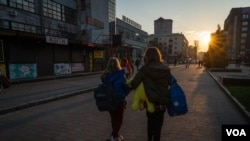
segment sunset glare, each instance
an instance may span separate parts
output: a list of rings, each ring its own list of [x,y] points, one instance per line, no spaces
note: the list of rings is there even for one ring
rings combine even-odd
[[[201,37],[201,39],[204,44],[208,44],[210,40],[210,34],[203,34]]]
[[[210,35],[211,33],[207,31],[202,31],[204,32],[200,32],[198,36],[200,38],[197,40],[200,40],[200,50],[202,51],[206,51],[208,47],[210,40]]]
[[[117,10],[116,17],[120,18],[124,15],[130,18],[138,23],[142,26],[142,30],[146,31],[149,35],[154,33],[154,21],[160,17],[162,17],[165,19],[173,19],[173,33],[183,33],[187,39],[190,46],[194,45],[195,40],[199,42],[198,51],[207,51],[208,45],[210,38],[210,34],[216,31],[218,24],[223,28],[225,20],[229,14],[232,8],[243,7],[249,6],[250,0],[218,0],[205,1],[197,0],[181,0],[177,1],[171,0],[160,0],[156,1],[148,0],[143,0],[143,2],[140,0],[117,0]]]

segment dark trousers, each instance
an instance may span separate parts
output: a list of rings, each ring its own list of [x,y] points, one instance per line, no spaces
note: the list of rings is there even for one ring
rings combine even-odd
[[[115,138],[119,136],[119,132],[121,128],[122,124],[124,111],[125,105],[124,101],[123,103],[122,101],[121,103],[117,108],[115,111],[111,112],[109,112],[110,114],[111,119],[112,131],[113,129],[112,133],[112,136]]]
[[[164,115],[165,111],[156,111],[152,113],[148,112],[146,113],[148,121],[147,122],[147,127],[148,141],[160,141],[161,133],[161,131],[164,119]]]

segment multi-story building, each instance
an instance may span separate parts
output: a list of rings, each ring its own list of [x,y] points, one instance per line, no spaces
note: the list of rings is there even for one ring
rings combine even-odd
[[[170,19],[165,19],[161,17],[160,18],[154,21],[154,32],[155,34],[150,35],[148,41],[149,39],[149,46],[157,46],[161,51],[163,55],[164,60],[169,63],[173,63],[174,61],[175,60],[180,61],[184,60],[187,55],[186,56],[186,51],[188,47],[188,41],[184,35],[185,34],[179,33],[172,33],[172,24],[174,22]]]
[[[161,17],[159,18],[158,19],[154,21],[154,34],[172,34],[172,26],[173,20],[171,19],[165,19]]]
[[[40,0],[0,0],[0,69],[2,74],[7,76],[10,79],[31,79],[44,76],[67,75],[89,71],[98,71],[104,68],[103,63],[105,62],[106,48],[104,41],[105,36],[110,34],[109,25],[109,21],[114,19],[115,0]]]
[[[116,0],[109,0],[109,22],[112,22],[116,20]]]
[[[228,50],[229,58],[230,59],[234,60],[240,57],[241,58],[245,60],[250,60],[250,7],[245,7],[241,8],[232,8],[229,14],[224,23],[224,31],[226,32],[226,36],[227,40],[226,45]]]
[[[148,45],[147,41],[148,35],[149,34],[141,29],[141,25],[125,16],[122,16],[122,19],[116,18],[116,24],[115,22],[116,31],[112,31],[112,33],[119,36],[120,34],[121,44],[119,45],[114,47],[114,55],[118,57],[119,58],[131,58],[134,60],[139,57],[140,58],[147,47]]]
[[[150,35],[149,38],[149,46],[155,46],[159,48],[161,50],[164,60],[169,63],[173,63],[174,60],[177,59],[177,61],[182,61],[186,59],[187,53],[188,43],[189,45],[188,41],[184,35],[185,34],[179,33],[175,33],[167,35],[169,34],[163,35],[165,34],[160,34]]]

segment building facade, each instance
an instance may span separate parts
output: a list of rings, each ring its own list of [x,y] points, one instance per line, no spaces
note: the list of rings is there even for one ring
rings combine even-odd
[[[234,60],[238,58],[240,58],[244,60],[245,61],[250,60],[250,7],[246,7],[242,8],[232,8],[229,14],[224,23],[224,32],[225,30],[227,40],[226,45],[228,50],[229,58],[230,60]]]
[[[141,58],[144,51],[147,48],[148,44],[147,40],[148,38],[148,33],[144,31],[141,29],[141,25],[130,19],[125,16],[123,16],[122,19],[116,18],[116,24],[115,22],[116,31],[111,32],[114,33],[116,35],[121,35],[121,44],[117,46],[114,46],[114,56],[116,56],[119,58],[130,58],[134,60],[137,58]]]
[[[172,34],[172,28],[173,20],[171,19],[165,19],[161,17],[159,18],[158,19],[154,21],[154,32],[155,36],[157,34]]]
[[[33,0],[0,0],[0,66],[1,74],[12,80],[19,79],[31,79],[39,77],[61,75],[71,75],[69,74],[104,70],[103,69],[107,54],[107,46],[105,42],[106,36],[110,34],[109,23],[110,18],[109,16],[115,8],[115,0],[43,0],[39,1]]]
[[[180,62],[184,60],[187,55],[187,51],[186,51],[188,47],[188,41],[184,35],[185,34],[179,33],[172,33],[172,28],[173,20],[171,19],[165,19],[161,17],[154,21],[154,34],[150,35],[148,39],[149,46],[154,46],[158,47],[161,51],[163,55],[164,60],[169,63],[173,63],[175,60]]]
[[[184,34],[180,33],[175,33],[171,34],[153,34],[149,36],[149,46],[155,46],[159,48],[162,53],[165,62],[172,63],[176,60],[180,62],[182,62],[186,59],[187,55],[187,51],[189,43]]]

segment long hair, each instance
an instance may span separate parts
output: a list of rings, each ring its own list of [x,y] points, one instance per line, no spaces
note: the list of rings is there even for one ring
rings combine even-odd
[[[145,52],[144,56],[143,60],[144,59],[145,66],[146,65],[153,63],[158,64],[160,63],[164,63],[163,62],[162,56],[160,50],[156,47],[148,47]]]
[[[123,58],[122,63],[127,64],[128,63],[128,59],[127,58]]]
[[[118,58],[114,57],[110,57],[112,58],[109,58],[105,71],[108,72],[113,72],[115,70],[121,70],[120,60],[119,62]]]

